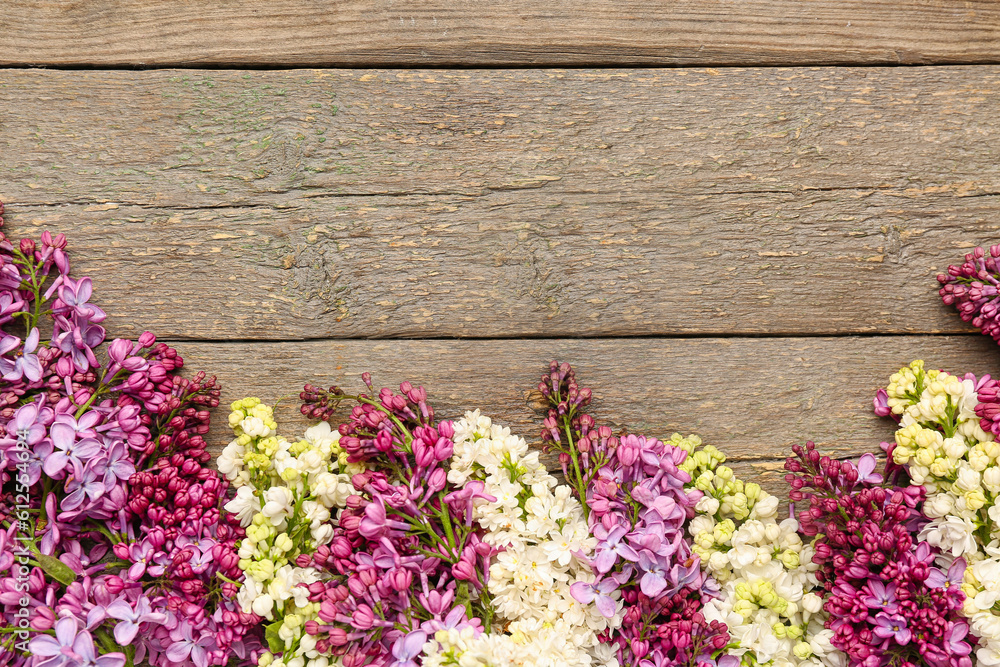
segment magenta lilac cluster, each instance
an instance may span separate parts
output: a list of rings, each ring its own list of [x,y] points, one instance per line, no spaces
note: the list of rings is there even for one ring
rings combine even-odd
[[[1000,245],[992,245],[988,252],[980,247],[965,256],[965,261],[960,265],[949,265],[947,273],[938,275],[937,279],[941,285],[939,293],[944,303],[955,306],[962,320],[970,322],[984,333],[1000,343],[1000,304],[997,300],[1000,284],[1000,268],[997,261],[1000,256]]]
[[[581,603],[596,601],[598,608],[609,618],[615,614],[618,596],[625,608],[621,627],[606,632],[602,640],[615,646],[619,664],[652,667],[704,667],[717,664],[715,658],[730,642],[726,626],[718,621],[707,622],[700,610],[706,599],[716,593],[718,586],[701,571],[699,558],[693,554],[685,533],[687,520],[693,517],[701,491],[684,489],[691,481],[690,475],[679,468],[689,454],[654,438],[631,434],[613,435],[610,426],[597,426],[593,417],[585,412],[593,392],[579,386],[570,364],[552,362],[548,373],[542,376],[538,389],[551,406],[542,431],[542,440],[559,454],[565,476],[579,491],[597,545],[592,563],[597,579],[593,584],[575,583],[571,594]],[[723,657],[718,665],[739,664],[735,657]]]
[[[851,667],[879,667],[886,665],[905,667],[971,667],[969,626],[959,615],[965,595],[960,590],[966,563],[958,558],[946,572],[935,565],[935,551],[925,542],[917,542],[917,534],[926,520],[918,509],[926,494],[923,486],[895,485],[906,472],[898,466],[888,466],[885,475],[875,472],[876,460],[870,453],[863,456],[858,465],[821,456],[811,441],[804,448],[797,446],[785,464],[792,502],[807,502],[809,506],[798,513],[803,534],[817,537],[814,560],[821,567],[817,575],[825,591],[824,610],[830,615],[826,625],[835,632],[832,644],[847,655]]]
[[[257,617],[241,613],[235,599],[241,575],[234,545],[243,531],[219,511],[229,484],[208,466],[206,446],[210,409],[218,405],[220,391],[213,377],[181,378],[182,357],[147,332],[134,341],[117,339],[105,346],[104,311],[92,302],[92,280],[71,277],[65,236],[43,232],[39,243],[25,238],[16,244],[0,234],[0,481],[0,601],[6,630],[0,637],[0,665],[51,667],[118,667],[142,662],[158,666],[251,664],[258,643]]]
[[[472,628],[476,634],[490,629],[492,611],[486,586],[490,559],[497,551],[481,540],[482,530],[473,520],[473,506],[478,499],[496,500],[485,494],[483,482],[472,480],[457,488],[446,479],[454,447],[452,422],[436,422],[424,389],[404,381],[398,394],[384,387],[376,394],[369,374],[362,375],[370,393],[347,397],[337,386],[325,391],[308,385],[302,394],[304,415],[327,419],[341,400],[356,401],[348,421],[339,425],[340,443],[352,462],[365,462],[366,471],[353,476],[352,483],[358,493],[349,497],[336,525],[332,542],[299,559],[299,567],[316,566],[329,577],[309,586],[310,600],[320,604],[319,621],[308,621],[306,632],[317,637],[316,651],[338,657],[345,667],[407,665],[421,653],[426,638],[443,628]]]

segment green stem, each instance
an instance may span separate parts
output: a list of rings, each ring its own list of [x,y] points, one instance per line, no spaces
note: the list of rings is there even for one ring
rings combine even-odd
[[[563,418],[564,428],[567,436],[570,454],[572,459],[573,469],[577,479],[576,482],[579,498],[583,511],[585,522],[589,517],[589,507],[586,501],[586,494],[587,490],[583,480],[572,435],[572,430],[570,424],[571,417],[568,415]]]

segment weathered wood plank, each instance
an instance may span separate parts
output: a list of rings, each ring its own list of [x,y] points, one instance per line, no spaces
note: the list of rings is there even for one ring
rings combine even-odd
[[[68,4],[51,0],[21,0],[5,3],[0,40],[0,65],[199,66],[237,65],[308,66],[551,65],[755,64],[883,64],[996,62],[1000,56],[1000,9],[990,1],[924,0],[902,3],[885,0],[818,0],[805,4],[791,0],[747,0],[742,2],[595,0],[544,6],[525,0],[502,0],[490,3],[450,2],[443,0],[351,0],[332,2],[313,0],[223,0],[210,3],[178,3],[173,0],[133,0]]]
[[[495,193],[490,196],[343,197],[302,200],[283,208],[235,207],[188,210],[108,205],[9,208],[9,234],[37,236],[43,227],[68,233],[77,274],[92,274],[102,304],[106,304],[122,334],[136,335],[146,328],[173,339],[270,339],[456,336],[463,337],[797,334],[966,332],[971,329],[937,299],[935,275],[974,244],[996,242],[1000,223],[1000,197],[909,196],[875,191],[834,190],[787,194],[671,196],[669,205],[617,195]]]
[[[893,437],[893,422],[875,417],[871,409],[871,398],[895,370],[917,357],[931,366],[958,372],[996,373],[1000,356],[994,342],[978,336],[896,336],[774,339],[711,339],[436,341],[318,341],[299,343],[179,343],[189,371],[204,370],[218,375],[224,387],[223,400],[228,402],[249,393],[270,402],[297,393],[304,382],[339,383],[349,389],[360,389],[360,372],[372,371],[378,385],[392,386],[405,379],[423,384],[441,417],[455,417],[476,406],[534,442],[541,419],[532,390],[552,357],[576,364],[581,381],[594,390],[594,415],[604,423],[665,437],[676,431],[697,434],[726,451],[735,460],[761,462],[764,470],[794,445],[812,439],[834,454],[846,457],[877,448],[880,441]],[[290,436],[303,426],[295,397],[279,408],[278,418]],[[225,408],[220,408],[212,435],[214,448],[230,440],[225,430]]]
[[[1000,130],[1000,68],[826,69],[682,71],[164,72],[0,72],[0,199],[9,202],[13,225],[47,225],[73,232],[79,267],[98,274],[99,286],[131,324],[175,338],[278,338],[299,337],[817,334],[969,331],[933,297],[933,275],[974,244],[996,241]]]
[[[1000,192],[1000,67],[982,67],[669,70],[329,71],[116,72],[0,70],[0,198],[19,203],[113,202],[178,207],[259,204],[283,205],[305,197],[413,193],[487,195],[499,191],[589,193],[635,194],[666,208],[676,195],[879,188],[907,193],[940,192],[961,196]]]

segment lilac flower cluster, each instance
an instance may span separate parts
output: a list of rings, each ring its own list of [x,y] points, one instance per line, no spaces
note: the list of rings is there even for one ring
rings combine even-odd
[[[954,305],[963,321],[970,322],[984,333],[1000,343],[1000,304],[997,300],[1000,284],[1000,268],[997,261],[1000,256],[1000,245],[994,245],[989,248],[989,255],[982,247],[977,247],[972,253],[965,255],[965,262],[960,265],[949,265],[947,274],[938,274],[937,279],[942,286],[938,292],[946,305]]]
[[[925,542],[917,543],[915,536],[926,520],[918,509],[926,494],[922,486],[896,486],[893,481],[906,473],[899,465],[886,470],[885,476],[875,472],[876,458],[867,453],[857,465],[820,455],[811,441],[804,448],[797,446],[785,464],[792,502],[808,501],[809,507],[798,513],[803,533],[818,536],[813,560],[821,566],[817,575],[826,592],[824,608],[830,615],[826,626],[834,631],[833,645],[847,655],[851,667],[920,667],[971,667],[969,625],[959,615],[965,597],[961,588],[966,562],[958,558],[946,573],[935,565],[935,551]]]
[[[701,491],[684,489],[692,477],[680,468],[689,452],[654,439],[627,433],[616,438],[608,426],[596,427],[594,418],[585,412],[593,392],[579,386],[570,364],[553,362],[537,387],[551,407],[543,425],[542,440],[558,452],[566,478],[575,486],[586,507],[592,533],[598,540],[592,564],[598,579],[593,584],[575,583],[571,592],[580,603],[595,601],[606,617],[612,617],[620,604],[625,607],[621,628],[608,631],[602,639],[615,647],[619,664],[651,667],[716,665],[715,657],[730,643],[725,624],[706,620],[700,611],[705,601],[719,589],[705,574],[685,537],[685,523],[695,515],[695,505],[702,496]],[[720,664],[738,664],[736,658],[723,658]]]
[[[218,405],[219,391],[214,379],[200,374],[191,380],[178,377],[184,361],[175,351],[145,332],[137,341],[113,340],[103,353],[105,311],[90,302],[93,290],[90,278],[71,278],[65,236],[43,232],[39,243],[26,239],[14,244],[0,233],[0,483],[0,600],[6,632],[0,636],[0,665],[63,667],[117,667],[142,661],[152,665],[223,665],[253,658],[257,617],[241,613],[234,599],[241,577],[234,545],[243,531],[219,513],[229,484],[205,466],[209,410]]]
[[[452,422],[436,423],[424,389],[404,381],[398,395],[385,387],[376,396],[369,374],[362,375],[370,393],[347,397],[340,389],[320,390],[308,384],[302,395],[304,414],[328,418],[341,400],[357,401],[347,422],[339,425],[340,444],[351,463],[363,463],[367,469],[351,479],[358,493],[348,498],[329,545],[320,546],[313,555],[300,557],[299,567],[312,565],[329,573],[329,579],[309,585],[310,600],[320,605],[318,621],[309,621],[305,630],[317,638],[316,651],[338,657],[344,667],[414,665],[426,639],[441,629],[471,630],[475,634],[491,629],[492,609],[486,586],[490,559],[498,551],[482,540],[483,530],[472,520],[475,501],[496,499],[484,493],[484,483],[474,480],[457,487],[448,482],[448,465],[454,449]]]

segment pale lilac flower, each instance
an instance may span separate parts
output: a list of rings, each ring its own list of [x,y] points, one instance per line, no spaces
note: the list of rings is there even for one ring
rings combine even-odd
[[[143,594],[137,601],[134,608],[124,598],[120,598],[111,603],[107,608],[107,616],[121,621],[114,627],[114,637],[119,644],[130,645],[134,640],[142,623],[154,623],[163,624],[167,618],[164,613],[152,613],[150,600]]]
[[[62,479],[62,473],[70,463],[73,467],[73,476],[80,478],[83,474],[83,470],[87,462],[100,453],[102,449],[101,444],[98,440],[91,438],[76,441],[76,431],[68,424],[57,422],[51,426],[49,432],[55,450],[46,458],[43,468],[46,474],[57,479]]]
[[[65,330],[55,336],[52,342],[64,352],[71,355],[75,367],[81,372],[85,372],[99,364],[92,348],[103,342],[106,330],[85,320],[78,325],[64,321],[60,323]]]
[[[64,617],[55,623],[55,637],[47,634],[36,635],[29,643],[29,649],[34,656],[44,658],[34,663],[35,667],[121,667],[127,662],[123,653],[110,653],[98,657],[91,635],[87,631],[80,632],[75,618]]]
[[[9,381],[18,381],[23,377],[32,382],[36,382],[41,379],[43,371],[42,365],[36,353],[38,347],[40,335],[37,328],[33,328],[26,339],[23,346],[12,361],[4,357],[0,356],[0,371],[3,375],[3,379]],[[0,344],[0,355],[6,354],[14,348],[9,347],[11,343],[20,344],[20,339],[12,336],[4,339]]]
[[[616,600],[610,595],[618,589],[618,583],[610,577],[602,580],[596,584],[577,582],[571,585],[570,590],[572,597],[578,602],[585,605],[594,602],[600,613],[607,618],[614,617],[617,607]]]
[[[8,322],[12,320],[15,313],[19,312],[25,307],[25,301],[18,296],[15,298],[18,292],[4,291],[0,295],[0,324]]]
[[[0,450],[7,460],[17,463],[20,476],[26,477],[27,486],[31,486],[38,482],[42,474],[43,462],[52,451],[51,441],[46,436],[46,423],[51,417],[51,409],[40,407],[39,403],[29,403],[19,408],[11,421],[7,423],[8,438],[0,440]],[[18,443],[22,439],[27,446],[27,460],[23,459],[25,450],[20,448]]]
[[[888,614],[885,612],[881,612],[875,617],[876,625],[873,629],[874,634],[883,639],[895,638],[894,639],[898,645],[907,645],[912,637],[911,631],[908,629],[906,619],[898,614]]]
[[[135,473],[135,465],[124,442],[117,440],[112,442],[104,454],[93,463],[94,472],[102,476],[106,492],[110,492],[119,481],[127,481],[130,476]],[[105,439],[105,447],[109,440]]]
[[[599,540],[595,553],[594,566],[599,573],[605,573],[613,568],[618,556],[635,563],[639,558],[638,553],[630,546],[621,540],[627,534],[627,528],[623,525],[617,525],[609,531],[599,524],[594,529],[594,536]]]
[[[869,609],[878,609],[886,613],[893,614],[897,611],[897,599],[895,594],[896,588],[895,583],[891,583],[886,587],[880,579],[869,579],[866,586],[868,593],[862,600]]]
[[[85,468],[82,477],[70,479],[66,487],[68,494],[61,503],[61,509],[66,512],[74,510],[80,507],[86,498],[96,502],[105,492],[105,487],[102,481],[98,480],[95,472],[89,468]]]
[[[879,473],[874,472],[878,463],[876,457],[870,453],[866,453],[860,459],[857,465],[858,478],[858,482],[864,483],[879,484],[883,483],[883,476]]]
[[[644,573],[640,580],[640,589],[646,595],[652,598],[660,594],[668,585],[668,571],[663,562],[651,552],[647,550],[644,550],[639,553],[639,567]]]
[[[81,317],[95,323],[101,323],[106,317],[104,311],[95,305],[88,303],[92,293],[92,281],[88,276],[75,281],[64,276],[59,292],[59,300]]]
[[[165,654],[168,660],[174,663],[181,663],[189,659],[198,667],[208,667],[208,650],[215,643],[211,636],[204,635],[194,638],[191,624],[183,620],[169,635],[173,642],[166,650]]]
[[[148,538],[144,538],[142,542],[137,543],[133,543],[128,546],[128,557],[133,563],[127,572],[128,578],[134,581],[138,581],[145,573],[152,557],[156,551]]]
[[[968,633],[968,624],[964,623],[954,623],[951,627],[945,634],[947,642],[946,647],[952,655],[963,656],[969,655],[972,649],[970,643],[965,640]]]
[[[414,659],[421,655],[427,636],[423,631],[417,630],[400,637],[395,642],[392,648],[392,654],[396,661],[392,663],[392,667],[419,667],[419,663]]]
[[[966,562],[964,558],[958,558],[950,565],[947,575],[938,568],[931,568],[925,583],[932,588],[960,589],[964,579],[964,575],[966,567]]]

